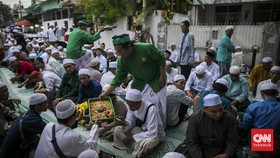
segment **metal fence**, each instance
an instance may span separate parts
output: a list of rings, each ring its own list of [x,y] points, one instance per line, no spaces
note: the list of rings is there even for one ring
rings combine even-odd
[[[237,45],[241,46],[244,50],[249,50],[254,45],[262,46],[263,34],[263,29],[264,29],[263,25],[236,25],[234,29],[234,34],[233,32],[232,40],[233,44],[237,46]],[[217,47],[220,40],[225,31],[225,25],[218,25],[206,26],[200,25],[202,26],[191,26],[190,28],[190,32],[194,33],[195,41],[195,46],[198,48],[205,48],[213,46]],[[179,23],[174,25],[169,25],[167,29],[167,40],[168,48],[169,48],[171,43],[176,43],[179,49],[180,45],[180,41],[183,35],[181,31]]]

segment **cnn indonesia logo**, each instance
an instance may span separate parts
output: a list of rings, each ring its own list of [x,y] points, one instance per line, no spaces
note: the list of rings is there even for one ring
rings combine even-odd
[[[274,147],[274,136],[273,129],[251,129],[251,150],[254,151],[273,151]]]

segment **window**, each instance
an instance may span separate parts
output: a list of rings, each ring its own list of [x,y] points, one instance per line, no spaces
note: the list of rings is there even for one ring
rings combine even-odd
[[[253,22],[257,23],[259,22],[276,21],[280,21],[280,3],[265,3],[261,4],[258,4],[254,5],[254,15]]]
[[[61,19],[62,18],[60,9],[59,11],[56,12],[57,15],[57,19]]]
[[[65,9],[63,11],[63,19],[68,18],[68,11],[69,10]]]
[[[231,6],[216,6],[216,12],[215,10],[216,17],[215,15],[216,21],[217,23],[222,24],[235,24],[240,22],[241,10],[241,5],[233,5]]]

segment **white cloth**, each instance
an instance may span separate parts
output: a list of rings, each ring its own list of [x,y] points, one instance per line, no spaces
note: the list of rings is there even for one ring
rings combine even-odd
[[[164,125],[165,128],[166,126],[166,101],[167,91],[166,86],[163,88],[157,93],[155,93],[151,87],[147,84],[146,84],[143,91],[142,92],[142,96],[143,100],[146,100],[154,104],[155,104],[158,109],[159,112],[162,119],[162,121]],[[127,88],[127,91],[130,88],[131,84],[129,84]]]
[[[86,69],[90,67],[90,62],[94,57],[91,51],[86,51],[86,54],[77,59],[71,59],[74,61],[75,65],[75,67],[79,69],[86,68]]]
[[[49,53],[44,52],[41,56],[41,57],[43,60],[45,64],[47,64],[50,57],[51,56],[47,54]]]
[[[62,80],[61,79],[58,75],[50,71],[44,71],[43,74],[43,81],[46,87],[46,89],[49,93],[50,92],[57,90],[57,89],[60,85]]]
[[[107,59],[102,55],[98,56],[96,56],[95,59],[97,59],[100,63],[99,71],[100,70],[102,72],[106,72],[107,64]]]
[[[100,81],[100,83],[102,87],[107,84],[108,84],[110,85],[115,76],[111,71],[107,71],[109,72],[104,73],[101,78]],[[115,88],[116,95],[125,95],[126,92],[125,91],[121,86],[120,84],[120,86]]]
[[[52,28],[49,28],[47,32],[48,36],[49,42],[55,42],[57,39]]]
[[[83,140],[80,134],[72,130],[72,129],[61,124],[55,124],[56,133],[56,137],[57,143],[63,154],[69,157],[78,157],[80,153],[81,153],[86,150],[95,150],[97,143],[99,135],[98,131],[98,127],[97,125],[93,125],[90,132],[88,137],[87,140]],[[42,135],[35,153],[35,158],[48,158],[50,157],[55,158],[59,158],[55,151],[52,142],[51,144],[52,133],[52,129],[53,123],[48,123],[44,129]]]
[[[196,62],[200,62],[201,60],[200,61],[200,56],[198,52],[195,52],[194,62],[195,61]]]
[[[48,62],[48,66],[49,64],[54,70],[57,75],[61,78],[63,78],[64,73],[65,75],[65,70],[63,66],[59,61],[52,57],[50,57]]]
[[[265,80],[259,83],[257,87],[256,93],[256,97],[255,97],[254,101],[260,101],[258,102],[264,101],[264,100],[261,95],[260,92],[261,85],[265,83],[272,83],[271,80],[272,79],[267,79],[269,80]],[[279,80],[277,84],[276,83],[278,90],[279,93],[280,91],[280,82]],[[280,97],[280,92],[278,95],[279,99]]]
[[[5,52],[5,56],[3,60],[2,61],[8,62],[10,57],[14,56],[13,55],[13,47],[11,47],[6,51]]]
[[[176,62],[178,57],[178,51],[177,53],[176,48],[173,52],[170,48],[169,52],[170,50],[171,54],[171,55],[169,59],[173,61],[174,62]]]
[[[46,64],[45,63],[45,67],[42,69],[40,69],[40,72],[49,71],[54,72],[52,73],[56,73],[56,72],[50,65]]]
[[[90,76],[91,81],[93,79],[99,82],[101,81],[102,73],[101,73],[97,70],[94,69],[90,67],[88,68],[89,70],[91,75]]]
[[[185,86],[185,87],[184,91],[191,90],[191,87],[196,90],[198,91],[205,90],[203,89],[208,90],[212,90],[213,80],[213,78],[211,74],[207,71],[205,71],[204,76],[201,78],[199,78],[197,77],[195,72],[191,72],[190,76],[189,77]]]
[[[166,76],[167,78],[166,79],[167,83],[172,83],[173,85],[174,81],[175,80],[173,80],[175,76],[179,74],[178,70],[174,68],[171,68],[171,72],[169,73],[166,72]]]
[[[216,63],[212,61],[212,63],[208,66],[206,62],[202,62],[200,65],[204,66],[207,70],[207,71],[211,73],[213,77],[213,81],[216,81],[220,76],[220,68]]]

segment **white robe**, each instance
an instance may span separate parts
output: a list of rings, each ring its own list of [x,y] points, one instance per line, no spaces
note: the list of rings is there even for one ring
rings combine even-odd
[[[199,91],[200,93],[200,91],[205,89],[206,90],[211,90],[213,89],[212,84],[213,86],[213,78],[211,74],[207,71],[205,71],[204,76],[201,78],[199,78],[197,77],[195,72],[191,72],[191,73],[186,83],[184,91],[191,90],[191,87],[197,91]]]
[[[57,89],[60,85],[62,80],[61,79],[58,75],[50,71],[44,71],[43,74],[43,80],[46,87],[46,89],[49,93],[50,92],[57,90]]]
[[[83,139],[80,134],[72,130],[72,129],[61,124],[55,124],[56,132],[56,140],[59,147],[65,156],[72,157],[78,157],[80,153],[81,153],[86,150],[95,150],[97,143],[99,135],[98,130],[98,126],[94,124],[89,134],[89,136],[87,140],[83,140]],[[52,129],[53,123],[48,123],[45,127],[42,134],[38,145],[35,154],[34,158],[59,158],[55,151],[52,142],[51,144],[52,133]]]

